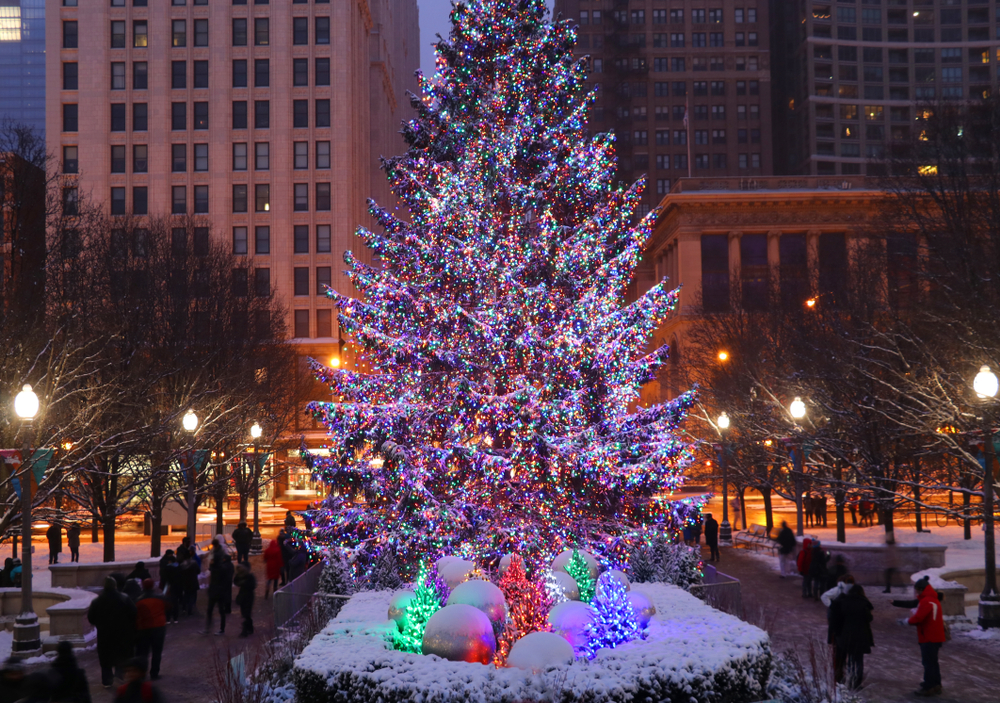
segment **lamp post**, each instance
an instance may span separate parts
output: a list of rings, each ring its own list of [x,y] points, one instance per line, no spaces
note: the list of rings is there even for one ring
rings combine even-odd
[[[22,573],[21,582],[22,598],[21,613],[15,618],[12,651],[20,655],[35,652],[41,648],[39,620],[33,608],[32,575],[31,516],[32,503],[31,486],[31,451],[29,440],[32,423],[39,409],[39,400],[30,385],[25,384],[15,398],[14,405],[15,413],[22,421],[23,441],[20,483],[21,487],[22,529]]]
[[[250,434],[253,441],[253,474],[254,478],[253,487],[253,506],[254,510],[253,519],[253,535],[250,548],[250,554],[258,555],[262,553],[262,540],[259,528],[259,503],[260,473],[262,468],[259,456],[259,440],[262,434],[262,429],[258,423],[254,422],[250,429]]]
[[[794,457],[794,474],[793,483],[795,492],[796,512],[796,536],[804,536],[804,523],[802,490],[803,470],[804,466],[803,445],[801,429],[798,422],[806,416],[806,406],[800,397],[795,397],[789,407],[789,412],[796,424],[796,435]]]
[[[997,589],[994,523],[994,512],[993,468],[996,453],[993,443],[993,432],[990,409],[992,402],[998,391],[998,379],[988,366],[982,366],[974,380],[973,387],[978,396],[984,403],[983,423],[984,461],[983,486],[984,545],[985,553],[985,585],[980,597],[978,623],[983,629],[1000,627],[1000,596]]]
[[[188,506],[187,527],[187,535],[193,548],[196,541],[196,507],[195,503],[196,481],[195,477],[196,465],[196,459],[192,456],[189,462],[187,480],[186,498]],[[194,435],[199,423],[198,418],[192,410],[188,410],[181,421],[184,430]]]
[[[722,480],[723,494],[722,499],[723,516],[719,531],[719,540],[725,542],[731,542],[732,536],[732,530],[728,517],[728,476],[727,449],[725,440],[730,424],[730,420],[727,414],[724,412],[719,415],[716,422],[720,437],[720,443],[719,460],[722,471]]]

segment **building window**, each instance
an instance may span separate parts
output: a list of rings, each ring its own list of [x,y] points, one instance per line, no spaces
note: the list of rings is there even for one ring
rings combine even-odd
[[[749,310],[761,310],[767,307],[770,289],[767,244],[767,234],[743,234],[739,240],[741,260],[740,270],[741,302],[743,308]]]
[[[294,198],[293,211],[308,211],[308,183],[296,183],[294,186]]]
[[[257,142],[255,145],[255,171],[265,171],[269,170],[269,142]]]
[[[293,231],[293,239],[294,253],[309,253],[309,229],[307,225],[295,225]]]
[[[257,184],[255,187],[255,212],[269,212],[269,184]]]
[[[209,169],[209,148],[207,143],[193,144],[194,162],[194,171],[199,172],[207,172]]]
[[[259,17],[254,19],[254,26],[255,40],[254,44],[257,46],[265,46],[269,45],[269,22],[268,18],[261,18]]]
[[[171,144],[172,164],[172,172],[187,172],[186,157],[186,144]]]
[[[685,37],[684,33],[670,33],[670,46],[673,48],[684,48],[685,44]]]
[[[144,61],[133,62],[133,89],[138,90],[144,90],[148,88],[148,64]]]
[[[255,59],[254,63],[255,73],[255,87],[259,88],[264,87],[269,87],[269,59]]]
[[[136,215],[148,215],[148,191],[146,186],[133,186],[133,204],[132,213]],[[143,246],[143,250],[147,247]]]
[[[322,338],[332,337],[332,311],[327,309],[316,310],[317,337]]]
[[[655,161],[657,170],[669,170],[670,166],[670,155],[666,154],[656,154]]]
[[[331,153],[330,145],[330,141],[316,141],[316,169],[329,169],[331,166],[331,161],[330,157]]]
[[[124,187],[111,187],[110,209],[112,215],[125,215],[127,210],[126,205],[126,192]]]
[[[186,61],[171,61],[171,89],[186,89]]]
[[[148,103],[133,103],[133,131],[147,131],[148,127]]]
[[[308,128],[308,100],[293,100],[293,128]]]
[[[78,214],[79,208],[79,204],[78,189],[74,187],[67,187],[62,189],[62,208],[64,216],[74,216]]]
[[[270,294],[270,270],[267,268],[256,268],[254,271],[254,291],[256,296],[261,297],[268,297]]]
[[[308,45],[308,17],[295,17],[293,20],[293,45]]]
[[[243,18],[232,20],[232,46],[247,46],[248,41],[247,32],[247,19]]]
[[[308,142],[293,142],[293,167],[297,170],[303,170],[308,169]]]
[[[64,174],[74,174],[78,173],[78,146],[63,146],[63,168],[62,170]]]
[[[174,131],[184,131],[187,129],[186,124],[186,103],[182,102],[175,102],[171,104],[171,129]]]
[[[248,270],[245,268],[232,269],[231,279],[232,293],[235,297],[242,298],[247,297],[249,293],[248,276]],[[245,228],[239,228],[244,230],[243,234],[244,240],[244,250],[242,254],[246,253],[245,248],[246,244],[245,239],[246,235]],[[238,254],[235,250],[233,254]]]
[[[304,86],[308,86],[308,59],[293,59],[293,86],[301,87]]]
[[[328,45],[330,42],[330,17],[315,17],[315,45]]]
[[[247,143],[233,143],[233,170],[238,171],[246,171],[248,167],[248,160]]]
[[[232,87],[237,88],[243,88],[248,87],[248,77],[247,60],[244,59],[232,60]]]
[[[316,114],[315,127],[328,127],[331,125],[330,104],[330,99],[316,99]]]
[[[199,47],[207,47],[209,44],[208,40],[209,36],[208,29],[208,19],[196,19],[193,21],[194,35],[194,46]]]
[[[718,169],[725,169],[727,165],[726,153],[717,153],[712,155],[713,168]]]
[[[65,62],[63,65],[63,90],[78,90],[78,64],[75,62]]]
[[[248,252],[248,246],[247,227],[243,226],[233,227],[233,255],[246,255]]]
[[[709,313],[727,311],[729,307],[729,244],[727,235],[701,235],[702,290],[702,305],[705,312]]]
[[[265,100],[257,100],[255,103],[255,118],[254,123],[256,129],[264,129],[269,128],[269,101]]]
[[[111,90],[125,90],[125,62],[111,62]]]
[[[331,183],[316,183],[316,211],[327,211],[331,210]]]
[[[186,20],[172,20],[172,36],[171,45],[175,48],[181,48],[186,46]]]
[[[63,48],[74,49],[78,48],[78,21],[65,21],[62,23],[63,31],[63,40],[62,44]]]
[[[300,297],[309,295],[309,267],[295,267],[293,270],[293,295]]]
[[[233,101],[232,105],[233,125],[233,129],[247,129],[248,125],[247,106],[247,101]]]
[[[193,128],[196,130],[205,130],[209,129],[209,103],[205,101],[194,103],[194,123]]]
[[[187,214],[186,197],[186,186],[172,186],[172,214]]]
[[[699,169],[707,169],[709,166],[709,154],[696,154],[694,166]]]
[[[299,338],[308,338],[310,335],[309,325],[310,311],[306,309],[302,310],[294,310],[294,337]]]
[[[255,254],[259,255],[270,254],[270,230],[269,226],[255,226]]]
[[[233,213],[246,213],[248,210],[248,186],[245,184],[233,184]]]
[[[723,32],[713,32],[709,34],[709,46],[714,47],[724,47]]]
[[[331,229],[330,225],[316,225],[316,253],[329,253],[331,250]]]
[[[144,144],[133,145],[133,173],[148,173],[148,146]]]
[[[126,129],[126,105],[122,103],[111,104],[111,121],[110,128],[112,132],[124,132]]]
[[[209,86],[209,80],[208,61],[204,60],[197,60],[193,62],[193,87],[196,89],[207,89]]]
[[[330,58],[317,58],[315,61],[315,86],[330,86]]]
[[[111,173],[126,173],[126,149],[125,145],[111,145]]]

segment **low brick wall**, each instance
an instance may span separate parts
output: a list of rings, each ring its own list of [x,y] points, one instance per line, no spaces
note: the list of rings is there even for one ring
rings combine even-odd
[[[135,568],[136,561],[127,562],[72,563],[49,565],[52,587],[67,588],[99,588],[103,586],[105,580],[111,573],[119,572],[126,576]],[[150,573],[152,578],[158,582],[159,578],[159,558],[151,558],[143,561],[145,567]]]
[[[96,594],[86,590],[51,588],[33,591],[33,606],[40,619],[47,618],[49,635],[46,642],[46,649],[50,648],[48,640],[52,640],[53,644],[59,640],[69,640],[79,645],[92,638],[93,627],[87,619],[87,611]],[[0,616],[9,621],[9,625],[13,626],[13,618],[20,614],[21,606],[21,590],[17,588],[2,588],[0,592]]]
[[[831,566],[838,555],[843,556],[848,568],[848,573],[852,574],[859,584],[884,587],[886,568],[891,565],[896,569],[892,577],[892,584],[898,587],[911,584],[910,575],[926,569],[944,566],[946,546],[930,544],[899,544],[892,547],[882,544],[844,544],[836,542],[822,542],[822,547],[831,554]]]

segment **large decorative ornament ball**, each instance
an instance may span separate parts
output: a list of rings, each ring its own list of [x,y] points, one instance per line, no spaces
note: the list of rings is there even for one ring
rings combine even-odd
[[[567,565],[571,559],[573,554],[573,550],[566,550],[559,554],[554,560],[552,564],[553,571],[565,571]],[[583,550],[578,550],[583,557],[590,570],[591,577],[596,580],[600,572],[600,566],[595,557],[591,554]]]
[[[498,570],[500,576],[503,576],[511,564],[511,560],[513,555],[507,554],[502,557],[499,563]]]
[[[439,576],[444,580],[450,589],[453,589],[463,582],[468,580],[474,572],[476,567],[474,563],[459,559],[453,559],[438,567]]]
[[[508,655],[506,665],[508,667],[529,670],[537,673],[553,667],[571,664],[575,658],[572,645],[563,637],[553,632],[533,632],[517,640],[513,645]]]
[[[390,601],[388,612],[388,618],[396,623],[401,631],[406,621],[406,608],[415,595],[413,591],[402,591],[395,594]]]
[[[452,590],[447,601],[447,605],[460,604],[465,604],[476,608],[484,613],[492,623],[500,624],[505,621],[507,614],[507,605],[502,591],[492,583],[480,580],[471,580],[459,584]]]
[[[628,598],[634,612],[640,628],[646,628],[652,616],[656,613],[656,609],[652,602],[645,594],[636,591],[632,591],[628,594]]]
[[[463,561],[461,558],[453,556],[444,556],[435,561],[435,567],[438,569],[439,573],[441,569],[448,564],[455,562],[459,562]]]
[[[631,590],[631,586],[629,580],[624,572],[616,569],[613,569],[606,573],[621,583],[627,593]]]
[[[496,648],[496,641],[490,620],[482,611],[470,605],[460,604],[448,605],[435,612],[427,622],[422,641],[422,653],[426,655],[433,654],[448,660],[487,664],[492,662]]]
[[[548,620],[552,627],[554,632],[564,638],[572,647],[574,651],[581,651],[588,642],[586,630],[594,622],[595,612],[590,605],[577,601],[572,600],[557,604],[549,611]]]
[[[553,576],[556,582],[563,592],[566,598],[573,601],[580,601],[580,594],[578,584],[569,574],[563,571],[553,571]]]

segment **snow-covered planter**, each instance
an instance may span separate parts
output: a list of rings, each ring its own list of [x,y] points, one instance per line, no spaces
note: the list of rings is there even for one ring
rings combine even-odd
[[[390,643],[394,623],[385,617],[393,591],[357,593],[296,660],[293,674],[298,700],[314,703],[508,703],[534,701],[557,701],[561,703],[618,703],[648,701],[679,703],[746,703],[763,699],[772,662],[767,633],[738,619],[715,610],[679,588],[663,584],[633,584],[632,590],[645,594],[657,608],[643,638],[612,649],[601,649],[592,661],[582,659],[538,673],[512,668],[502,669],[393,650]]]

